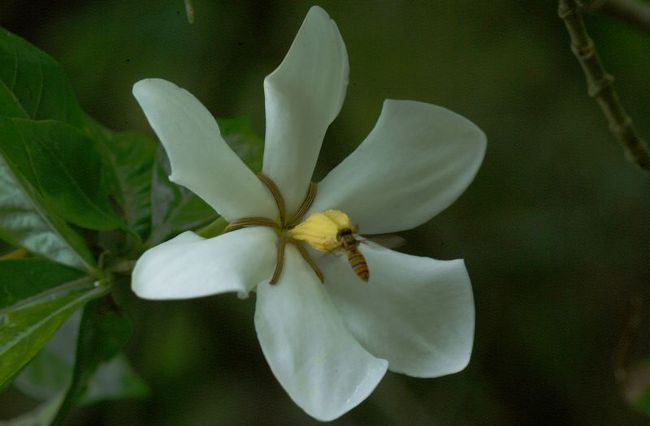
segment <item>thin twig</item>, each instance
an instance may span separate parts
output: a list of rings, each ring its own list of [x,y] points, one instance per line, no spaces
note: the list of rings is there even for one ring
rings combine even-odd
[[[582,6],[582,10],[588,13],[601,13],[621,20],[629,24],[637,27],[643,31],[650,34],[650,2],[637,0],[593,0]]]
[[[603,66],[596,52],[594,43],[587,33],[577,0],[559,0],[558,14],[564,22],[571,39],[571,47],[583,70],[586,77],[589,95],[596,99],[608,122],[611,131],[623,146],[627,159],[647,171],[650,171],[650,153],[646,142],[637,132],[631,119],[621,104],[620,99],[613,85],[614,78],[604,70]]]

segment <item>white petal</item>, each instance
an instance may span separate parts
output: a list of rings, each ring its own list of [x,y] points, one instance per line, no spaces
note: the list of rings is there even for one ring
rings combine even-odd
[[[475,317],[473,297],[470,280],[462,260],[443,261],[407,255],[383,248],[362,244],[360,248],[368,263],[370,278],[368,282],[361,281],[353,272],[345,257],[325,256],[321,260],[327,290],[344,318],[348,328],[365,348],[374,355],[388,360],[390,370],[418,377],[435,377],[460,371],[468,364],[472,349]]]
[[[377,123],[371,133],[357,149],[327,175],[318,187],[318,195],[310,211],[322,211],[328,209],[337,209],[346,212],[359,227],[359,232],[363,234],[386,233],[409,229],[422,224],[454,202],[472,181],[484,157],[486,138],[482,131],[466,118],[438,106],[412,101],[386,100]]]
[[[384,375],[387,367],[386,361],[374,357],[364,350],[346,328],[339,314],[329,298],[324,287],[293,246],[287,246],[284,271],[280,280],[275,286],[265,283],[258,285],[255,323],[259,340],[266,359],[276,377],[295,403],[312,416],[320,420],[327,421],[338,417],[357,405],[369,395]]]
[[[261,281],[270,278],[275,264],[275,249],[276,233],[269,228],[255,227],[233,231],[211,239],[205,239],[189,231],[146,251],[137,262],[132,275],[132,289],[140,297],[150,299],[182,299],[199,297],[227,292],[247,293]]]
[[[150,124],[160,139],[170,159],[172,170],[171,180],[186,187],[204,200],[225,218],[229,220],[250,216],[260,216],[275,218],[277,211],[271,195],[259,180],[237,156],[222,138],[216,121],[210,113],[192,94],[170,82],[159,79],[146,79],[136,83],[133,88],[133,93],[147,117]]]
[[[348,79],[348,61],[346,49],[337,27],[324,10],[314,5],[309,11],[288,53],[278,68],[265,78],[264,84],[266,107],[266,133],[263,171],[278,185],[285,199],[289,213],[294,212],[305,197],[325,133],[329,125],[338,114],[344,100]]]

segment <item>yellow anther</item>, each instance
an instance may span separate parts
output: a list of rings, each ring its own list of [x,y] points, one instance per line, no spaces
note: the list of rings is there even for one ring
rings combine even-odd
[[[317,250],[324,252],[330,252],[340,247],[342,243],[338,237],[339,230],[350,229],[355,232],[356,228],[351,222],[349,216],[345,213],[338,210],[331,209],[323,212],[313,213],[304,221],[287,232],[292,239],[304,241]]]

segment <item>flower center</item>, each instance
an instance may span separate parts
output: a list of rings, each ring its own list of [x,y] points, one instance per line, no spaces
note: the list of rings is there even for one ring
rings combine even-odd
[[[342,247],[342,238],[341,231],[348,230],[350,234],[355,233],[357,229],[352,223],[348,215],[342,211],[331,209],[323,212],[313,213],[305,220],[288,231],[289,236],[293,239],[306,242],[315,249],[322,252],[330,252]]]
[[[353,225],[348,215],[342,211],[331,209],[323,212],[313,213],[304,221],[286,232],[294,240],[306,242],[315,249],[324,252],[330,252],[340,249],[345,251],[348,260],[353,270],[361,280],[367,282],[369,279],[369,270],[365,258],[358,249],[359,242],[354,235],[357,231],[357,227]]]
[[[296,212],[292,216],[287,216],[284,199],[277,186],[270,178],[260,172],[257,176],[265,185],[274,198],[278,209],[279,217],[277,221],[264,217],[247,217],[234,220],[226,226],[225,232],[244,227],[257,226],[265,226],[273,228],[278,234],[276,257],[277,257],[276,266],[272,276],[270,280],[270,284],[276,284],[280,277],[283,269],[285,248],[288,243],[294,244],[303,258],[312,269],[322,283],[325,280],[322,273],[310,255],[305,246],[305,241],[311,244],[308,240],[296,238],[292,235],[292,231],[299,223],[312,204],[316,196],[317,188],[316,184],[311,181],[305,198]]]
[[[276,265],[270,281],[272,285],[277,283],[283,270],[286,245],[290,243],[296,247],[303,258],[312,269],[322,283],[325,283],[323,274],[305,247],[305,242],[317,250],[323,252],[331,252],[338,249],[344,250],[352,269],[360,279],[367,282],[369,278],[368,266],[364,257],[357,248],[359,241],[355,239],[354,235],[357,231],[357,227],[353,225],[348,215],[341,211],[332,209],[321,212],[313,213],[305,220],[300,222],[311,206],[316,196],[317,188],[316,184],[311,182],[304,200],[296,212],[291,216],[287,216],[284,200],[276,184],[268,177],[259,172],[258,177],[266,186],[275,200],[279,214],[278,221],[263,217],[247,217],[234,220],[226,226],[225,232],[244,227],[257,226],[264,226],[273,228],[278,235],[276,257]]]

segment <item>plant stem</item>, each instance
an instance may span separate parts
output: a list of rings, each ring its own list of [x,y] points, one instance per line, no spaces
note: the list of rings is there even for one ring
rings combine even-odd
[[[631,0],[593,0],[582,6],[582,10],[588,13],[601,13],[621,20],[629,24],[637,27],[646,33],[650,33],[650,5],[647,1]]]
[[[623,146],[627,159],[650,173],[650,153],[646,142],[637,132],[631,119],[623,107],[619,97],[613,85],[614,78],[606,72],[596,52],[593,40],[589,37],[576,0],[559,0],[558,14],[564,22],[571,39],[571,48],[582,68],[586,77],[589,95],[596,99],[608,122],[611,131]]]
[[[105,270],[112,273],[124,274],[128,275],[133,271],[136,261],[127,259],[120,259],[115,262],[108,265]]]

